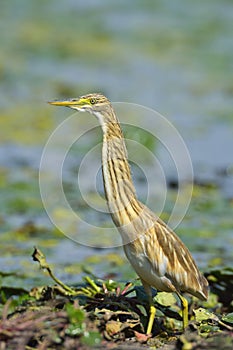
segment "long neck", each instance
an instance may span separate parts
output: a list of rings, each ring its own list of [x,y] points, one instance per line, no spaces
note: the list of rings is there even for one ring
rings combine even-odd
[[[102,166],[105,192],[109,209],[114,222],[118,227],[129,224],[139,213],[141,210],[141,205],[136,198],[136,194],[132,179],[127,157],[127,152],[121,128],[114,113],[110,121],[109,118],[105,118],[104,123],[102,120],[103,137],[102,160]]]

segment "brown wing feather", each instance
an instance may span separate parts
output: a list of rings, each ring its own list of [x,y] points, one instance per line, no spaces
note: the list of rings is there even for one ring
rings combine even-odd
[[[208,282],[199,271],[195,262],[188,249],[174,232],[161,220],[157,219],[154,226],[145,233],[147,237],[145,247],[145,252],[153,268],[161,276],[166,276],[178,292],[187,292],[203,300],[207,299],[208,293]]]

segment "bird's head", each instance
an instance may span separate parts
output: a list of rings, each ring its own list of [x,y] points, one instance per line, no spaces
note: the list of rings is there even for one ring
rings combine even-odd
[[[52,105],[59,106],[63,106],[68,107],[81,112],[88,112],[95,115],[102,112],[107,109],[111,105],[109,100],[103,95],[99,93],[94,93],[92,94],[88,94],[77,98],[73,98],[64,100],[57,100],[49,102],[48,103]]]

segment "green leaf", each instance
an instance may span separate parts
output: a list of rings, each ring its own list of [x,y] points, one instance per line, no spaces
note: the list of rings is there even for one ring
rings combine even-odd
[[[170,306],[176,304],[177,300],[176,299],[172,293],[163,292],[159,292],[155,297],[154,300],[158,302],[160,304],[164,306]]]
[[[85,312],[79,308],[73,307],[75,306],[70,303],[66,305],[66,309],[69,319],[70,323],[73,324],[80,324],[84,321],[85,317]]]
[[[232,313],[228,313],[228,314],[222,317],[222,321],[233,324],[233,311]]]
[[[101,337],[100,333],[95,331],[90,331],[92,332],[85,332],[85,333],[81,338],[81,342],[86,345],[90,346],[94,346],[100,344],[102,338]]]
[[[218,317],[213,313],[212,313],[207,310],[203,308],[199,308],[192,311],[194,312],[196,321],[201,323],[202,321],[206,321],[210,319],[213,320],[218,321]]]

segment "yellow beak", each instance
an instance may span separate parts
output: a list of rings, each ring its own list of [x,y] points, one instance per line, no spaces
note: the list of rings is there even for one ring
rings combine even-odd
[[[64,106],[68,107],[73,105],[77,105],[77,102],[79,101],[75,100],[64,100],[58,101],[60,100],[57,100],[53,101],[48,101],[49,104],[57,106]]]

